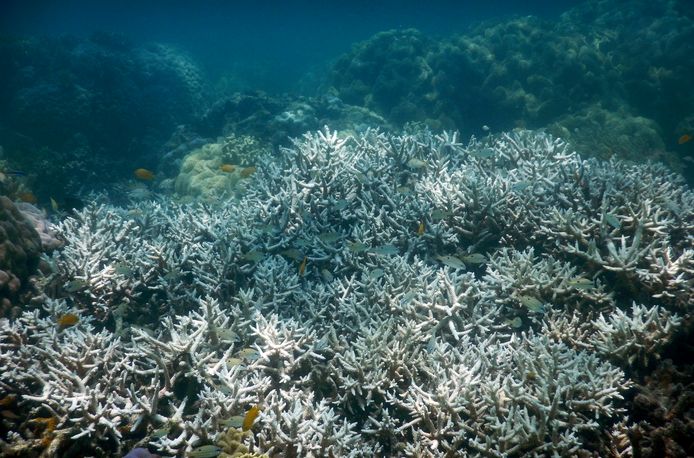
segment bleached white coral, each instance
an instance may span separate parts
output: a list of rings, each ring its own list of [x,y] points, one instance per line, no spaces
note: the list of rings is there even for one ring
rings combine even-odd
[[[659,352],[662,347],[669,342],[673,334],[681,322],[681,318],[656,305],[649,307],[634,303],[630,315],[620,309],[613,310],[607,317],[601,315],[592,323],[598,331],[592,340],[593,345],[602,354],[630,364],[640,364],[645,366],[651,361],[659,358]]]
[[[73,435],[99,440],[127,431],[167,454],[179,454],[213,442],[254,405],[262,411],[244,440],[251,452],[341,456],[566,455],[585,453],[585,436],[600,435],[624,419],[619,407],[621,393],[631,385],[619,367],[621,355],[658,353],[680,320],[673,312],[687,309],[692,302],[693,194],[669,173],[654,165],[629,166],[582,159],[563,142],[542,133],[519,131],[461,145],[454,133],[390,135],[375,130],[347,138],[327,130],[305,135],[277,157],[262,157],[243,197],[215,208],[166,202],[140,202],[127,209],[92,204],[56,226],[69,245],[51,257],[56,271],[46,280],[61,298],[54,310],[78,310],[80,325],[57,333],[50,310],[27,312],[16,321],[0,323],[0,389],[23,395],[34,412],[48,408]],[[641,304],[659,303],[659,307],[638,306],[630,316],[619,311],[624,296],[634,293]],[[50,362],[36,362],[36,355],[51,356]],[[57,338],[66,347],[52,349]]]

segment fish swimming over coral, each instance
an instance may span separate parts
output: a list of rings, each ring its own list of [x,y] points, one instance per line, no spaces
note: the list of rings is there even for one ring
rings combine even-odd
[[[147,169],[143,168],[139,168],[135,170],[134,170],[133,174],[137,179],[145,181],[150,181],[154,180],[155,176],[155,174],[151,171]]]

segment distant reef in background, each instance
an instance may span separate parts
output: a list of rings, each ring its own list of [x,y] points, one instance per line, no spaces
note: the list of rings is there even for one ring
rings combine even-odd
[[[672,163],[674,159],[663,156],[666,149],[675,149],[678,137],[692,130],[694,119],[694,94],[692,90],[694,27],[691,9],[685,10],[684,1],[599,1],[587,2],[552,21],[526,16],[500,22],[483,23],[466,33],[440,40],[434,40],[413,29],[382,32],[357,45],[335,63],[329,80],[334,93],[348,103],[368,107],[394,123],[421,121],[435,128],[459,129],[465,134],[480,134],[482,125],[489,125],[494,131],[517,127],[546,128],[570,141],[584,153],[605,157],[614,154],[628,158],[652,157]]]
[[[508,130],[514,128],[544,129],[569,141],[581,154],[605,158],[614,155],[624,159],[650,158],[665,162],[676,171],[692,175],[682,160],[694,156],[694,142],[678,144],[680,136],[694,132],[694,97],[690,82],[694,69],[694,8],[682,0],[640,1],[591,0],[551,21],[528,16],[483,23],[459,35],[436,40],[413,29],[384,31],[359,44],[333,62],[313,95],[270,94],[259,91],[231,92],[210,80],[192,56],[165,44],[135,44],[120,36],[100,33],[84,38],[5,38],[0,41],[0,135],[6,166],[27,171],[27,184],[43,203],[51,196],[61,202],[76,194],[130,177],[134,168],[147,167],[174,179],[183,154],[200,144],[231,135],[246,135],[275,148],[304,133],[327,126],[343,131],[361,131],[370,126],[399,132],[407,123],[422,123],[434,129],[457,129],[464,137]]]

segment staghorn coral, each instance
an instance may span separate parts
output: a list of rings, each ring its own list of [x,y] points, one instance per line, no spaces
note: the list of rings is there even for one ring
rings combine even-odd
[[[327,130],[304,135],[278,157],[264,156],[243,197],[217,206],[140,201],[127,209],[94,203],[55,226],[68,245],[53,254],[55,295],[42,310],[26,311],[16,322],[0,321],[0,364],[11,369],[0,375],[2,393],[21,394],[24,415],[54,415],[63,435],[63,450],[79,439],[96,451],[145,444],[162,454],[182,455],[198,446],[218,443],[238,416],[257,404],[262,412],[242,443],[253,454],[310,456],[444,456],[448,455],[497,456],[605,454],[614,447],[623,450],[624,431],[632,428],[621,398],[632,383],[603,347],[634,348],[634,340],[648,337],[648,350],[659,353],[679,324],[673,316],[690,312],[694,216],[693,193],[663,167],[582,159],[564,142],[541,132],[519,131],[461,145],[456,134],[424,131],[396,136],[372,130],[349,138]],[[78,325],[58,332],[54,316],[72,310],[81,316]],[[32,433],[17,423],[5,441],[15,445]],[[622,313],[636,300],[649,313]],[[608,327],[632,323],[625,332],[612,333]]]
[[[617,309],[607,318],[601,315],[594,323],[597,333],[593,340],[593,344],[599,352],[625,361],[629,364],[636,364],[647,365],[651,359],[659,359],[660,347],[665,343],[671,340],[673,332],[681,323],[681,318],[676,314],[671,314],[655,306],[649,308],[633,303],[631,316],[627,315],[624,311]]]

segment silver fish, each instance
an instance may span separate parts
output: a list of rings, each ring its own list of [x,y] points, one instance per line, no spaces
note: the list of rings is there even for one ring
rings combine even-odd
[[[456,269],[466,269],[465,263],[460,259],[454,256],[450,255],[439,255],[435,258],[446,266]]]
[[[394,255],[399,253],[399,251],[397,247],[391,244],[388,244],[376,247],[375,247],[369,250],[370,253],[378,255]]]

